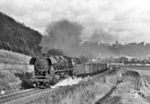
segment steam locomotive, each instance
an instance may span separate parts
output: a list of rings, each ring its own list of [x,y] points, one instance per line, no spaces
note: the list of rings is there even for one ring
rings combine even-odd
[[[29,63],[30,65],[34,65],[34,70],[33,77],[32,75],[31,81],[34,87],[41,87],[45,88],[46,87],[50,87],[50,86],[55,84],[60,80],[64,78],[67,78],[69,76],[74,76],[75,72],[74,74],[74,67],[76,62],[75,62],[74,58],[69,57],[65,56],[55,56],[45,57],[41,56],[43,57],[31,58]]]
[[[86,74],[96,73],[102,71],[109,69],[109,65],[108,65],[104,63],[90,63],[82,64],[78,61],[77,61],[78,59],[73,57],[63,56],[51,56],[49,57],[45,57],[31,58],[30,61],[30,65],[34,65],[34,72],[32,77],[31,80],[33,86],[39,88],[46,88],[50,87],[50,86],[55,84],[62,79],[69,77],[76,77],[77,75]]]

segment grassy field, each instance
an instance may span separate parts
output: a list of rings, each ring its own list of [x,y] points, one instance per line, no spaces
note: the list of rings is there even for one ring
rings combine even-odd
[[[7,91],[13,89],[20,89],[21,87],[22,81],[26,79],[27,75],[28,76],[26,72],[28,72],[28,73],[33,71],[33,67],[29,65],[28,65],[30,58],[31,57],[21,54],[12,52],[4,50],[0,50],[0,92],[1,90],[5,90]]]

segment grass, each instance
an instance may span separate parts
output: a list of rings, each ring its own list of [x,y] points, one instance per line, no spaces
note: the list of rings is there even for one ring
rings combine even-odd
[[[9,90],[19,88],[19,84],[21,83],[21,80],[12,73],[11,72],[6,70],[7,71],[0,72],[0,89],[7,90]]]
[[[9,51],[5,50],[0,50],[0,63],[11,64],[28,64],[28,62],[30,58],[31,57],[22,54]]]

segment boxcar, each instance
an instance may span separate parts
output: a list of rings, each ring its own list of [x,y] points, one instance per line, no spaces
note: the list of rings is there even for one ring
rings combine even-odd
[[[76,66],[76,70],[75,70],[77,75],[84,74],[94,74],[99,73],[108,69],[109,66],[107,64],[103,63],[87,63],[85,64],[80,64]]]

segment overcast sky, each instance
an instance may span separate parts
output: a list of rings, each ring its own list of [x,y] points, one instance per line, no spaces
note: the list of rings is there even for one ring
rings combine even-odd
[[[98,30],[105,34],[106,33],[119,39],[122,42],[138,41],[143,41],[150,42],[150,0],[0,0],[0,11],[9,15],[18,21],[25,24],[25,25],[37,30],[43,34],[45,34],[45,30],[47,27],[49,23],[63,19],[67,19],[71,21],[77,22],[83,26],[84,27],[84,31],[83,31],[87,36],[88,37],[92,36],[93,31]]]

